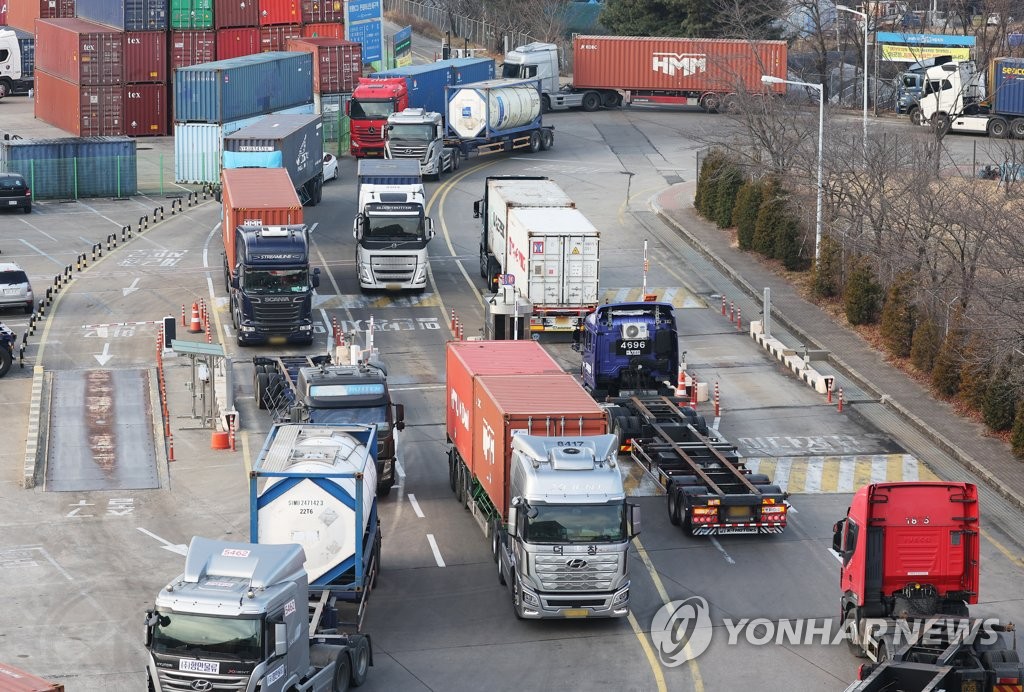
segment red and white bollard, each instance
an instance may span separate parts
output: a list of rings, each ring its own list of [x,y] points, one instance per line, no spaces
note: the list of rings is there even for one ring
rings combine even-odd
[[[188,326],[186,319],[186,308],[185,304],[182,304],[181,315],[182,326],[183,328]]]
[[[209,321],[206,321],[206,341],[208,344],[212,344],[212,334]]]
[[[234,416],[229,416],[228,427],[229,445],[230,451],[236,451],[236,439],[234,421]]]
[[[742,331],[742,313],[741,308],[737,308],[736,327],[738,331]]]
[[[173,436],[168,436],[168,461],[175,461],[174,450]]]
[[[719,382],[716,381],[715,385],[714,394],[714,414],[717,418],[720,414],[720,389]]]
[[[844,403],[843,388],[839,386],[838,393],[838,412],[842,413]]]
[[[727,313],[727,309],[726,298],[723,294],[722,298],[721,311],[722,316],[725,316]]]
[[[829,379],[827,389],[827,404],[831,404],[833,400],[833,381]]]
[[[456,314],[454,308],[451,308],[450,313],[450,327],[453,332],[457,331],[456,330]]]
[[[735,320],[735,310],[736,310],[734,301],[730,301],[730,315],[729,313],[730,322],[734,322]]]
[[[698,382],[695,374],[690,374],[690,407],[696,410],[698,403]]]

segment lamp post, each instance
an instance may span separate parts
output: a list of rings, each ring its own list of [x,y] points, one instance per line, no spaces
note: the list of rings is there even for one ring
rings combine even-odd
[[[817,84],[799,81],[787,80],[768,75],[762,75],[761,80],[763,84],[788,84],[813,88],[818,91],[819,99],[818,157],[817,178],[817,198],[815,244],[815,263],[820,259],[820,248],[822,233],[823,176],[823,131],[824,109],[824,93],[823,84]]]
[[[868,28],[868,16],[865,12],[861,12],[844,5],[836,4],[836,10],[845,11],[859,16],[863,18],[864,33],[863,56],[863,162],[866,169],[867,163],[867,154],[868,128],[867,124],[868,104],[868,66],[867,62]]]

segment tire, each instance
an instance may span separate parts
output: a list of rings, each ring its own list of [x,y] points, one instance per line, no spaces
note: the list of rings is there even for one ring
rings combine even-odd
[[[718,113],[721,107],[722,101],[720,95],[713,93],[707,93],[700,100],[700,104],[708,113]]]
[[[996,117],[989,121],[987,129],[988,135],[993,138],[1003,139],[1008,137],[1010,133],[1010,125],[1005,119]]]
[[[677,486],[671,485],[668,490],[667,495],[667,507],[670,523],[674,526],[680,526],[679,501],[679,495]]]
[[[341,651],[335,661],[335,673],[332,688],[333,692],[346,692],[350,687],[352,672],[351,662],[347,651]]]
[[[452,171],[458,171],[460,167],[461,163],[461,156],[459,151],[453,149],[452,156]]]
[[[529,149],[530,153],[536,153],[541,150],[541,139],[539,131],[534,131],[530,133],[529,142]]]
[[[34,310],[34,307],[32,303],[28,303],[24,308],[24,313],[27,314],[32,314]]]
[[[498,562],[499,558],[500,541],[499,537],[500,527],[501,523],[499,519],[495,519],[492,523],[491,530],[492,528],[492,538],[491,542],[492,552],[492,556],[495,562]]]
[[[760,486],[761,494],[782,494],[782,491],[779,485],[773,485],[768,484]]]
[[[449,479],[450,488],[454,494],[456,490],[456,466],[454,454],[454,450],[450,450],[448,455]]]
[[[846,640],[848,648],[854,656],[861,659],[866,658],[866,654],[856,641],[849,637]],[[849,606],[845,611],[844,622],[851,620],[856,620],[855,609],[853,606]]]
[[[890,655],[888,651],[888,648],[884,641],[879,641],[876,654],[876,661],[879,663],[884,663],[890,659]]]
[[[6,80],[0,80],[0,98],[3,98],[9,96],[11,92],[11,88],[9,84]]]
[[[468,473],[468,468],[462,475],[463,486],[462,489],[462,503],[464,508],[469,512],[469,503],[472,497],[472,478],[470,473]]]
[[[550,99],[548,95],[542,95],[542,113],[547,113],[551,112],[551,104]]]
[[[31,204],[24,208],[24,214],[30,214],[32,210]]]
[[[267,409],[267,400],[266,395],[270,376],[266,373],[257,373],[255,381],[255,395],[259,409],[263,410]]]
[[[388,497],[394,484],[394,479],[392,478],[391,480],[379,483],[376,488],[376,495],[380,500]]]
[[[583,97],[581,103],[582,109],[587,112],[593,112],[599,109],[601,104],[601,96],[596,92],[586,92]]]
[[[909,112],[909,116],[911,124],[915,126],[921,126],[924,122],[923,115],[920,108],[914,108]]]
[[[0,344],[0,378],[6,375],[10,369],[13,361],[13,357],[4,344]]]
[[[370,647],[368,639],[364,636],[360,635],[354,635],[351,639],[351,671],[350,678],[352,687],[359,687],[365,683],[368,675],[368,671],[370,664]]]
[[[932,124],[936,132],[940,137],[946,135],[950,131],[951,125],[951,120],[947,114],[940,113],[933,116]]]
[[[727,94],[722,100],[722,110],[727,113],[734,114],[739,111],[739,99],[736,94]]]
[[[485,278],[488,283],[488,288],[491,293],[497,293],[498,285],[491,280],[501,272],[501,268],[496,259],[488,256],[487,263],[487,269]]]
[[[497,572],[498,580],[499,584],[503,586],[507,586],[507,581],[505,576],[503,570],[502,562],[499,555],[499,557],[497,560]]]
[[[749,474],[746,479],[752,484],[756,486],[762,486],[770,484],[770,479],[768,475],[764,474]]]
[[[544,129],[540,131],[541,141],[541,146],[542,150],[548,150],[553,148],[554,140],[553,130],[548,129]]]
[[[464,502],[464,493],[463,476],[462,465],[460,464],[455,467],[455,495],[456,501],[463,505]]]
[[[481,278],[486,279],[488,278],[487,269],[488,262],[487,261],[487,256],[484,250],[482,248],[480,252],[479,265],[479,273]]]

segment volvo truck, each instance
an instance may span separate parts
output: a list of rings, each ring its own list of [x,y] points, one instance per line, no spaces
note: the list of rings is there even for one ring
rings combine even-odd
[[[34,85],[35,39],[31,34],[18,29],[9,29],[0,27],[0,99],[8,95],[27,94],[32,90]]]

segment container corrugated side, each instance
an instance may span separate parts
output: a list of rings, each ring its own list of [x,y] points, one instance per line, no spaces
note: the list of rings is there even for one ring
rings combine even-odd
[[[231,238],[227,243],[233,243],[233,230],[240,225],[290,225],[303,223],[303,209],[286,171],[280,168],[253,168],[249,169],[227,169],[222,172],[221,182],[222,188],[223,217],[222,231],[227,239],[229,229]],[[226,247],[229,252],[234,248]]]
[[[258,0],[259,14],[259,22],[260,26],[298,24],[302,23],[302,12],[300,0]]]
[[[287,41],[286,49],[290,51],[310,51],[313,55],[313,93],[322,94],[347,93],[353,90],[361,75],[361,43],[329,38],[301,38]]]
[[[340,23],[345,21],[345,4],[344,0],[301,0],[301,6],[302,22],[307,24],[314,23]]]
[[[573,85],[578,88],[602,88],[626,90],[710,91],[731,91],[741,82],[748,91],[785,93],[785,85],[763,85],[760,78],[764,74],[787,78],[787,49],[784,41],[749,42],[740,40],[605,36],[574,36]]]
[[[259,52],[260,38],[259,28],[254,27],[246,28],[232,28],[217,30],[216,56],[218,61],[251,55]]]
[[[76,0],[76,17],[119,28],[125,31],[166,31],[168,27],[168,0]]]
[[[989,84],[993,85],[991,96],[994,104],[994,112],[1012,117],[1024,116],[1024,59],[1018,58],[1001,58],[993,61],[990,75]]]
[[[135,141],[125,137],[92,137],[88,138],[63,138],[47,140],[14,140],[2,143],[0,157],[6,169],[21,173],[30,181],[34,197],[41,199],[72,199],[78,197],[111,197],[135,194],[137,186]]]
[[[301,25],[296,24],[286,25],[261,26],[259,30],[260,36],[260,52],[276,52],[285,51],[288,40],[302,37]]]
[[[0,688],[6,692],[64,692],[64,685],[59,683],[53,683],[31,674],[6,663],[0,663]],[[0,5],[4,5],[9,0],[1,0]]]
[[[144,83],[146,84],[129,84],[124,87],[124,131],[127,136],[163,136],[168,134],[169,114],[168,92],[166,84]]]
[[[225,136],[223,144],[224,167],[246,167],[254,165],[265,165],[269,152],[280,152],[283,167],[288,171],[295,187],[303,185],[316,176],[322,174],[324,141],[321,117],[316,114],[304,115],[268,115],[260,119],[257,123]]]
[[[73,82],[86,85],[119,85],[123,83],[123,37],[121,32],[99,24],[78,19],[39,20],[36,26],[36,68],[51,75]]]
[[[258,3],[251,0],[213,0],[214,8],[214,21],[216,29],[230,28],[255,27],[259,25],[259,10]]]
[[[34,101],[35,117],[77,136],[91,136],[120,135],[124,133],[123,86],[103,85],[81,85],[38,70],[35,75],[35,96]]]
[[[8,26],[8,2],[5,0],[4,2],[0,2],[0,26]]]
[[[164,31],[125,31],[124,35],[124,82],[129,83],[167,83],[167,39],[168,33]]]
[[[211,30],[170,31],[170,57],[172,69],[215,61],[217,57],[217,33]]]
[[[5,4],[7,8],[7,25],[11,27],[34,33],[36,20],[41,19],[64,18],[73,18],[75,14],[75,0],[3,0],[0,4]]]
[[[227,122],[312,102],[312,55],[308,53],[272,52],[182,68],[175,71],[174,82],[174,96],[175,118],[176,122]]]
[[[318,23],[305,23],[303,26],[303,36],[313,38],[320,37],[325,38],[329,38],[345,39],[345,34],[344,23],[340,22]]]
[[[214,19],[213,0],[169,0],[169,28],[173,30],[212,29]]]

